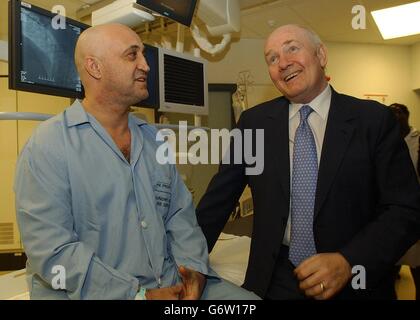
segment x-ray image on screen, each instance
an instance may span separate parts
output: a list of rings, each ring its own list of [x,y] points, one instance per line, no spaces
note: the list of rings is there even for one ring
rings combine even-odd
[[[81,82],[74,63],[74,52],[76,42],[82,30],[78,27],[67,23],[65,29],[54,29],[51,24],[51,17],[46,16],[35,13],[22,7],[21,16],[22,47],[27,48],[22,53],[21,81],[27,83],[33,83],[78,91],[82,92]]]

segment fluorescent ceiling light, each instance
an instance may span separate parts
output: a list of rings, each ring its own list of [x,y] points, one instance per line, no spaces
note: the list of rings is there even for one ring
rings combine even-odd
[[[385,40],[412,35],[420,33],[420,1],[385,9],[373,11],[371,13],[380,31],[382,36]]]

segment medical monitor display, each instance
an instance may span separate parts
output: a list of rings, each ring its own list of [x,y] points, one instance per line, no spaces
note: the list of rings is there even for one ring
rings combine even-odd
[[[169,18],[186,26],[190,26],[197,2],[197,0],[136,0],[138,4],[144,7],[160,14]]]
[[[88,28],[89,26],[66,17],[64,28],[57,28],[58,24],[53,22],[55,14],[22,1],[14,0],[9,2],[9,87],[13,89],[40,93],[75,98],[83,98],[83,89],[74,61],[74,53],[77,40],[82,31]]]
[[[159,98],[159,52],[158,48],[150,45],[144,44],[144,50],[143,54],[149,66],[150,70],[147,77],[147,87],[149,95],[147,99],[142,101],[137,105],[141,107],[158,108],[160,103]]]
[[[161,48],[159,51],[159,71],[160,97],[159,112],[169,112],[186,113],[200,115],[208,115],[208,88],[206,70],[207,63],[204,59],[192,56],[188,54],[181,53]]]

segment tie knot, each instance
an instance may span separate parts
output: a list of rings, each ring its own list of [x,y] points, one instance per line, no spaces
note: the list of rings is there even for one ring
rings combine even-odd
[[[306,122],[309,116],[313,110],[309,105],[305,105],[303,106],[302,106],[300,110],[299,109],[301,120]]]

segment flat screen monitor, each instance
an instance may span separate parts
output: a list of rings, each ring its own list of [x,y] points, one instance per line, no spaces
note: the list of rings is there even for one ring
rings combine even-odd
[[[205,60],[191,55],[145,44],[144,56],[150,68],[147,79],[147,84],[149,95],[148,99],[142,101],[136,106],[143,107],[153,107],[159,112],[170,112],[203,115],[208,115],[208,90],[206,74],[206,68],[207,64]]]
[[[74,53],[77,40],[82,31],[90,26],[68,18],[65,19],[65,29],[59,29],[52,22],[56,14],[19,0],[9,0],[9,88],[12,89],[73,98],[83,98],[83,87],[74,62]]]
[[[154,108],[158,109],[160,101],[159,94],[159,48],[146,44],[144,44],[144,50],[143,54],[149,66],[150,70],[147,77],[147,86],[149,95],[147,99],[140,102],[137,106],[142,107]]]
[[[159,112],[165,112],[188,113],[190,114],[203,115],[208,115],[208,89],[206,68],[207,64],[204,59],[192,56],[188,54],[182,53],[160,48],[159,53],[159,75],[160,95]]]
[[[169,18],[186,26],[190,26],[194,13],[197,2],[197,0],[135,0],[138,4],[146,8]],[[216,0],[214,1],[220,1]]]

